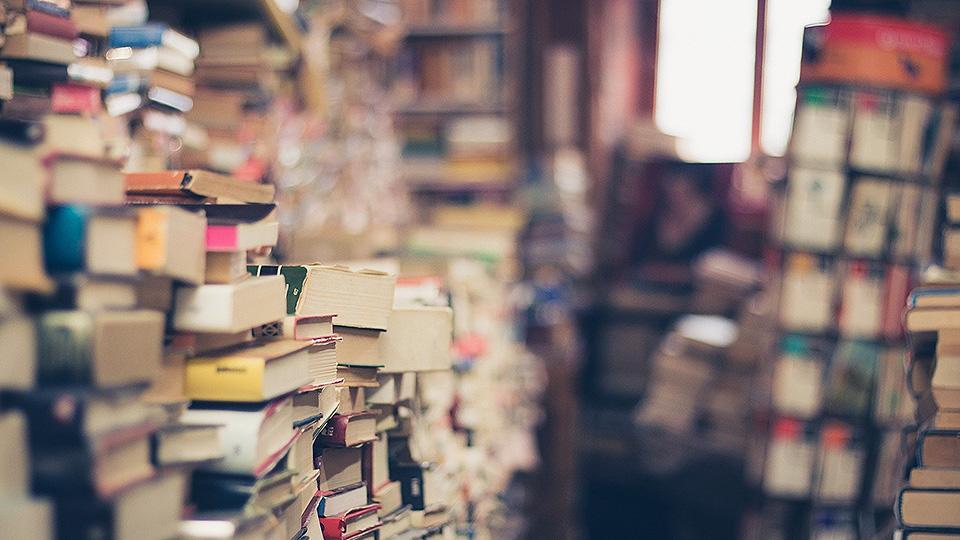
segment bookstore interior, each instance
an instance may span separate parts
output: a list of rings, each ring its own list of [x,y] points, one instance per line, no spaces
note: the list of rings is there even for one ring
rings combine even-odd
[[[595,539],[722,540],[960,540],[960,0],[0,0],[0,303],[0,540],[562,540]]]

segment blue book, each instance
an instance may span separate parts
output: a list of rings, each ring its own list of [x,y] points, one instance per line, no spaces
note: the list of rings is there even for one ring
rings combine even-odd
[[[195,59],[199,54],[199,44],[194,40],[170,28],[165,23],[149,23],[137,26],[113,27],[110,32],[109,39],[110,48],[130,47],[136,49],[141,49],[153,47],[165,47],[174,51],[191,60]]]
[[[29,11],[30,10],[41,12],[54,16],[62,18],[69,18],[70,16],[69,10],[59,6],[55,3],[44,0],[27,0],[26,5]]]
[[[61,206],[50,208],[43,232],[44,246],[44,259],[48,271],[67,272],[77,270],[83,270],[85,266],[85,240],[88,220],[90,215],[89,208],[75,206]]]
[[[106,94],[111,94],[134,93],[139,92],[144,85],[145,80],[139,73],[116,73],[106,89]]]

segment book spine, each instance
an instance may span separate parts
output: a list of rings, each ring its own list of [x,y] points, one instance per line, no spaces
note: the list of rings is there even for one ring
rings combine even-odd
[[[50,311],[41,316],[38,322],[38,344],[37,379],[42,384],[71,385],[87,385],[92,383],[91,370],[94,360],[94,321],[88,313],[77,311]]]
[[[48,272],[62,272],[81,271],[85,268],[87,222],[89,218],[89,211],[81,207],[73,206],[62,206],[49,209],[48,219],[44,226],[44,254]]]
[[[335,516],[333,517],[320,517],[319,519],[320,525],[324,540],[342,540],[346,530],[346,525],[343,517]]]
[[[237,245],[238,237],[238,227],[231,225],[208,225],[206,231],[206,251],[234,251],[238,249]]]
[[[79,33],[76,25],[69,19],[47,13],[40,11],[30,11],[26,12],[27,27],[29,31],[71,40],[76,38]]]
[[[73,84],[55,84],[52,88],[50,106],[52,112],[60,114],[96,114],[102,110],[102,103],[99,90],[93,87]]]
[[[319,443],[325,446],[340,447],[346,447],[346,441],[345,439],[347,426],[349,418],[343,415],[334,415],[320,433],[317,439]]]
[[[166,30],[165,25],[155,24],[148,24],[135,27],[116,27],[112,28],[109,36],[109,43],[112,48],[125,47],[136,48],[134,49],[153,47],[162,45],[163,35]]]

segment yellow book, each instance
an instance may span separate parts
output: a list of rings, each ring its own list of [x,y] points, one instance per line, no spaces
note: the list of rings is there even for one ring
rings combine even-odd
[[[244,402],[262,402],[291,392],[311,382],[308,348],[311,342],[280,339],[258,342],[249,346],[214,355],[198,357],[188,360],[185,372],[185,396],[191,400]]]

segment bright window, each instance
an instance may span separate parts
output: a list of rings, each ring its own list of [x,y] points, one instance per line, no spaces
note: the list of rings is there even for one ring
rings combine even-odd
[[[799,77],[803,28],[808,25],[827,21],[830,0],[767,0],[765,38],[765,52],[762,87],[760,144],[762,151],[769,155],[781,156],[785,154],[791,130],[796,96],[795,88]]]
[[[681,138],[678,149],[682,157],[691,161],[714,162],[743,161],[750,155],[752,120],[753,84],[756,50],[757,0],[661,0],[660,9],[655,121],[662,131]],[[785,0],[801,4],[809,0]]]

